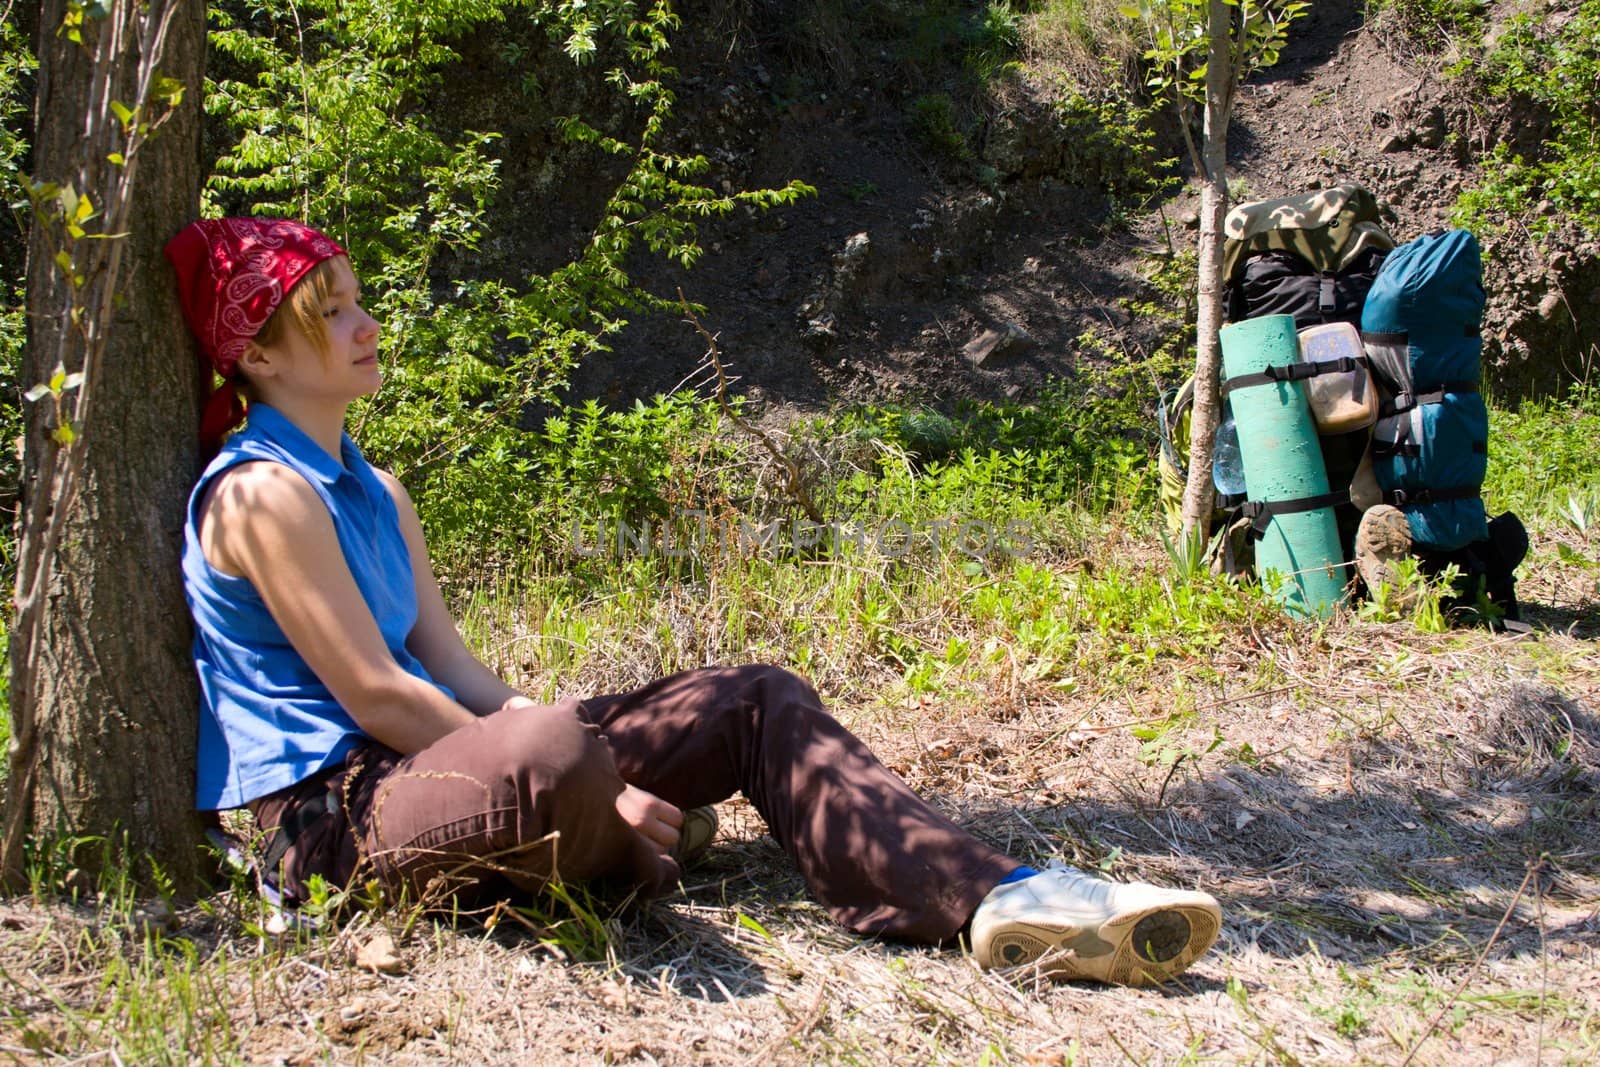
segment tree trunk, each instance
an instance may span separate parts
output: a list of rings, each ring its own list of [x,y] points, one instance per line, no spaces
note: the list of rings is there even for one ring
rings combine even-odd
[[[1188,472],[1183,505],[1183,524],[1187,537],[1205,536],[1213,506],[1212,458],[1215,433],[1220,420],[1219,384],[1221,360],[1218,332],[1223,322],[1223,224],[1228,209],[1227,172],[1227,142],[1235,76],[1230,46],[1230,9],[1224,0],[1209,0],[1207,29],[1209,44],[1207,62],[1201,169],[1201,198],[1198,257],[1196,364]]]
[[[167,0],[176,8],[159,71],[187,87],[182,103],[140,152],[127,222],[117,307],[94,380],[94,408],[73,449],[84,449],[77,491],[69,500],[45,595],[30,684],[19,695],[18,664],[13,671],[13,717],[35,723],[37,755],[32,761],[31,824],[37,838],[100,837],[150,859],[181,894],[193,891],[201,868],[199,824],[192,803],[197,692],[189,649],[191,629],[182,591],[180,561],[186,496],[197,472],[196,429],[203,381],[162,250],[165,241],[198,213],[205,18],[204,0]],[[91,113],[94,54],[56,31],[69,7],[66,0],[42,0],[33,177],[75,187],[103,210],[117,171],[104,157],[86,159],[85,116]],[[29,384],[48,380],[59,356],[69,284],[55,264],[51,224],[36,219],[30,233],[27,271],[28,341],[22,379]],[[23,469],[23,573],[42,551],[35,505],[51,423],[48,398],[30,409]],[[115,61],[109,98],[133,107],[140,42],[131,35]],[[103,849],[87,848],[72,860],[91,872],[103,857]],[[147,886],[154,871],[141,864],[130,873]],[[83,32],[92,44],[93,22]]]

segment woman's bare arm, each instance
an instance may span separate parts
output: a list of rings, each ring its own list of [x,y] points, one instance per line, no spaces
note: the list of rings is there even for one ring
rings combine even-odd
[[[401,483],[390,474],[379,471],[379,475],[394,500],[411,561],[418,602],[418,620],[406,642],[408,648],[436,680],[451,689],[459,702],[477,714],[486,714],[521,701],[533,702],[508,685],[493,671],[476,658],[466,646],[444,600],[431,566],[423,531],[413,503]]]
[[[248,578],[291,643],[336,700],[365,732],[403,754],[417,751],[473,719],[472,712],[429,683],[406,672],[391,655],[347,565],[327,508],[303,477],[283,464],[251,461],[220,474],[203,503],[198,528],[206,558],[222,572]]]

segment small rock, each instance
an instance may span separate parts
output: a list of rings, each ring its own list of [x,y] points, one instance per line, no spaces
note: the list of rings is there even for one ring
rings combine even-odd
[[[1409,139],[1405,134],[1395,133],[1385,138],[1378,147],[1381,153],[1390,154],[1404,150],[1408,147]]]
[[[390,974],[400,973],[404,968],[404,963],[397,952],[395,943],[391,935],[386,931],[378,931],[356,950],[355,961],[357,966],[377,973]]]
[[[990,329],[984,331],[966,344],[963,348],[963,356],[975,366],[982,366],[992,355],[999,345],[1003,335],[1000,331]]]
[[[1443,126],[1428,125],[1419,127],[1412,131],[1412,138],[1417,146],[1426,149],[1437,149],[1444,144],[1447,134]]]
[[[1553,318],[1563,305],[1562,294],[1558,291],[1552,291],[1545,294],[1540,301],[1537,309],[1539,317],[1546,320]]]
[[[1200,216],[1198,209],[1190,209],[1183,212],[1179,217],[1179,222],[1187,229],[1196,230],[1199,228]]]
[[[838,337],[835,317],[831,313],[807,320],[802,330],[802,340],[813,348],[824,348],[832,344]]]
[[[170,905],[164,900],[156,899],[136,908],[130,917],[133,928],[142,935],[178,929],[179,924],[176,915]]]
[[[1019,325],[1009,322],[1001,330],[990,329],[984,331],[963,347],[963,355],[975,366],[981,366],[994,357],[1015,354],[1033,347],[1037,342]]]
[[[870,250],[871,242],[868,233],[860,232],[851,236],[847,241],[840,257],[846,260],[856,259],[864,255]]]

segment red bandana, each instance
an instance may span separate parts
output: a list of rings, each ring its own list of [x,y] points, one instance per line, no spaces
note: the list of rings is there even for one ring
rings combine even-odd
[[[320,232],[294,221],[250,218],[200,219],[179,232],[165,247],[165,254],[177,272],[179,298],[188,324],[199,341],[204,359],[225,379],[231,379],[238,361],[295,284],[319,263],[346,252],[338,244]],[[242,422],[245,408],[229,380],[209,399],[201,420],[201,438],[208,448],[214,448],[226,432]]]

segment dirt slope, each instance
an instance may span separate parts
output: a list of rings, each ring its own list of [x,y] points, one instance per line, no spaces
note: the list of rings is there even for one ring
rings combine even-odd
[[[795,58],[795,30],[774,18],[802,4],[744,5],[755,13],[728,49],[725,25],[689,3],[676,51],[683,144],[707,152],[715,163],[713,182],[739,188],[803,178],[819,193],[796,207],[708,227],[708,255],[689,273],[641,262],[640,273],[659,292],[685,291],[704,306],[747,392],[810,407],[841,399],[902,399],[939,404],[960,396],[1028,399],[1047,379],[1149,352],[1171,327],[1129,310],[1154,295],[1144,279],[1173,227],[1178,248],[1193,241],[1188,198],[1118,217],[1103,189],[1104,161],[1088,160],[1049,116],[1054,87],[1027,73],[992,90],[970,130],[975,159],[955,166],[921,137],[913,115],[928,87],[887,62],[823,70],[812,57]],[[1452,80],[1432,72],[1442,60],[1384,27],[1367,27],[1362,0],[1322,0],[1297,24],[1280,64],[1243,87],[1231,142],[1237,191],[1254,198],[1286,195],[1347,178],[1365,182],[1395,209],[1394,234],[1404,241],[1440,224],[1489,143],[1515,133],[1516,116],[1483,115]],[[1593,249],[1574,238],[1576,254],[1563,257],[1511,240],[1491,250],[1486,357],[1504,394],[1551,389],[1561,362],[1590,343],[1569,307],[1600,282]],[[574,395],[620,399],[672,388],[691,373],[703,351],[696,337],[672,315],[639,320],[619,340],[612,355],[595,358],[577,372]],[[1089,330],[1099,331],[1104,345],[1083,343]]]

